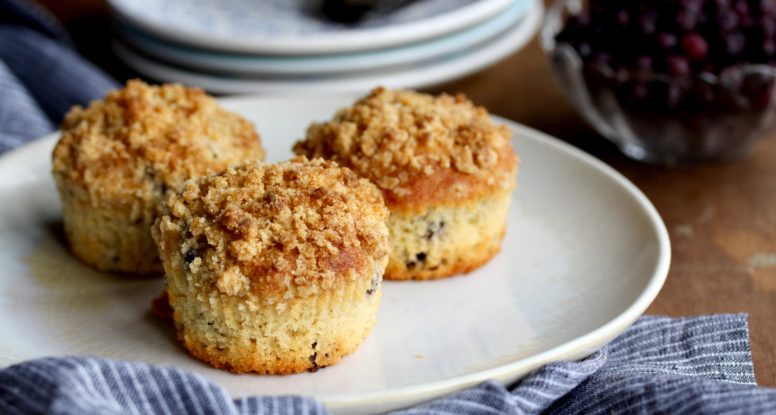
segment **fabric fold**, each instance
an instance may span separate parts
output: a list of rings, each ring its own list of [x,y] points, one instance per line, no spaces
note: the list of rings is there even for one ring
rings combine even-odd
[[[30,28],[18,26],[0,26],[0,58],[10,70],[29,92],[53,124],[59,124],[64,114],[74,105],[84,105],[93,99],[104,96],[108,90],[117,86],[116,82],[83,58],[75,51]]]
[[[39,5],[25,0],[0,0],[0,98],[0,154],[26,143],[45,134],[53,132],[67,111],[74,105],[86,105],[92,100],[104,96],[108,90],[119,86],[113,79],[76,52],[65,29]]]
[[[734,314],[684,318],[643,316],[628,330],[598,352],[581,361],[548,363],[511,387],[490,381],[412,408],[393,412],[402,415],[431,414],[516,414],[689,413],[776,414],[776,390],[758,387],[755,383],[748,338],[747,315]],[[52,357],[25,362],[0,371],[0,413],[61,414],[185,413],[192,414],[327,414],[325,406],[312,398],[299,396],[250,396],[233,400],[224,389],[200,375],[175,368],[89,357]]]
[[[23,85],[5,65],[0,59],[0,93],[3,97],[0,101],[0,154],[7,151],[20,146],[26,142],[25,137],[39,137],[52,131],[54,126],[49,120]]]

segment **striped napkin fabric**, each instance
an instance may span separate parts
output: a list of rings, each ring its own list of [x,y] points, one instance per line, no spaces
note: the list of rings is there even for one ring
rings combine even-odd
[[[93,99],[101,97],[111,88],[115,88],[118,84],[92,64],[81,57],[75,50],[66,32],[52,16],[39,6],[27,0],[0,0],[0,154],[54,130],[68,109],[75,104],[84,105]]]
[[[748,339],[747,316],[743,314],[677,318],[643,316],[627,331],[602,349],[582,361],[549,363],[510,388],[492,381],[416,407],[396,412],[403,415],[438,414],[605,414],[617,413],[718,414],[759,414],[776,413],[776,390],[756,387]],[[0,370],[0,413],[7,414],[307,414],[328,414],[327,408],[311,398],[296,396],[253,396],[233,400],[224,389],[199,375],[174,368],[88,357],[54,357],[31,361]]]

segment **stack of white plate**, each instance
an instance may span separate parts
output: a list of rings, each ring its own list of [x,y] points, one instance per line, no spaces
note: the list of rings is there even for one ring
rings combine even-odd
[[[387,15],[371,17],[355,25],[345,25],[329,21],[318,15],[319,0],[109,0],[117,21],[114,47],[117,55],[139,73],[161,81],[173,81],[200,86],[214,93],[359,92],[377,85],[395,88],[419,88],[461,77],[494,63],[523,47],[538,29],[544,11],[540,0],[417,0]]]

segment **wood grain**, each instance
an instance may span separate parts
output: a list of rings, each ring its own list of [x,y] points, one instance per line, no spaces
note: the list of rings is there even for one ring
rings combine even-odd
[[[750,336],[757,380],[763,386],[776,386],[776,212],[776,137],[768,137],[759,142],[751,156],[743,160],[678,168],[648,165],[629,160],[582,122],[560,94],[551,76],[548,60],[544,56],[538,41],[534,40],[527,48],[495,66],[465,79],[436,87],[434,91],[463,92],[495,113],[555,135],[598,157],[632,180],[651,200],[665,221],[672,243],[672,263],[667,282],[647,313],[674,316],[688,316],[713,313],[748,313],[750,317]]]

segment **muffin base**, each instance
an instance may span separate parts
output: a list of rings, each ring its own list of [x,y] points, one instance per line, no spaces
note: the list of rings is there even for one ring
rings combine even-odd
[[[77,187],[58,182],[58,188],[62,201],[64,229],[72,252],[83,262],[102,271],[114,271],[145,274],[162,272],[162,267],[157,248],[152,238],[151,227],[154,218],[141,212],[134,212],[127,204],[91,203],[85,192]]]
[[[392,250],[384,278],[390,280],[423,280],[443,278],[472,271],[486,263],[499,252],[501,243],[506,229],[506,221],[511,201],[511,192],[501,192],[493,196],[465,204],[450,206],[432,207],[421,213],[412,212],[408,213],[397,209],[392,209],[388,222]]]
[[[372,277],[345,282],[336,287],[305,298],[265,298],[261,300],[254,296],[242,297],[224,295],[216,290],[206,291],[201,294],[194,292],[187,293],[185,276],[180,273],[167,281],[167,289],[179,340],[191,355],[217,368],[225,369],[235,373],[288,374],[312,371],[334,364],[353,351],[365,340],[374,326],[381,296],[380,281],[387,259],[385,257]]]

